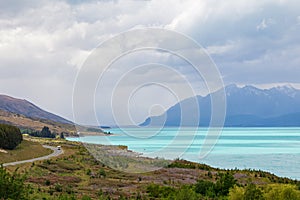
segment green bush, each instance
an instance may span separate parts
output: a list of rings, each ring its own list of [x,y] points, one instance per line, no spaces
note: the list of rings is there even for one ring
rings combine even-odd
[[[99,172],[99,177],[101,177],[105,178],[106,177],[106,173],[104,169],[100,169]]]
[[[229,192],[230,188],[234,187],[235,183],[236,185],[236,181],[234,178],[232,174],[227,172],[228,173],[220,173],[218,174],[216,183],[211,182],[211,181],[204,180],[200,180],[196,183],[195,187],[195,191],[200,194],[211,197],[220,196],[227,196]]]
[[[82,200],[93,200],[88,196],[84,195],[81,199]]]
[[[198,180],[198,181],[195,186],[195,192],[205,196],[209,196],[211,197],[215,196],[215,184],[213,182],[204,180]]]
[[[29,187],[24,184],[24,181],[25,177],[18,174],[16,172],[12,174],[8,173],[1,165],[0,167],[0,199],[14,199],[23,200],[28,199],[28,195],[30,190]]]
[[[277,185],[269,185],[265,192],[264,196],[266,200],[295,200],[300,199],[300,191],[296,189],[298,188],[297,187],[293,185],[285,185],[279,184]]]
[[[56,185],[55,183],[55,191],[58,192],[62,192],[62,185],[57,183]]]
[[[245,188],[244,199],[245,200],[264,200],[263,194],[261,190],[262,189],[260,189],[255,185],[251,183],[252,184],[250,184]]]
[[[15,148],[22,142],[23,138],[19,128],[18,128],[14,126],[4,124],[0,124],[0,148],[7,149],[11,150]]]
[[[216,192],[218,196],[224,196],[228,195],[229,191],[229,189],[233,187],[236,183],[236,181],[231,173],[227,172],[228,173],[219,173],[218,175],[218,179],[215,186],[215,192]]]
[[[147,188],[147,192],[149,196],[149,197],[156,198],[166,198],[171,194],[175,192],[175,189],[171,187],[156,185],[158,184],[150,184]]]
[[[245,189],[241,187],[235,186],[234,187],[230,189],[228,197],[228,200],[240,200],[244,199],[244,197]]]
[[[181,188],[172,193],[170,193],[167,199],[170,200],[195,200],[202,199],[201,196],[202,195],[197,194],[192,188],[188,186],[185,186]]]
[[[51,183],[50,180],[46,179],[48,180],[45,180],[45,184],[46,186],[50,186]]]

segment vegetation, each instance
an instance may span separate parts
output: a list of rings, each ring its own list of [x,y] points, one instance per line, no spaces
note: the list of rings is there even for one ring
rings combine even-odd
[[[278,177],[266,172],[251,170],[225,170],[217,169],[201,164],[194,163],[178,159],[164,168],[151,172],[139,174],[129,173],[115,170],[101,163],[90,155],[89,151],[80,143],[66,141],[61,139],[31,138],[46,144],[54,146],[62,146],[64,154],[58,157],[48,160],[40,161],[19,166],[18,172],[22,175],[19,175],[15,172],[16,166],[7,167],[5,173],[9,177],[15,176],[21,185],[20,190],[14,187],[16,192],[22,193],[23,197],[19,198],[7,197],[0,196],[0,199],[22,199],[71,200],[80,199],[84,200],[93,199],[144,199],[189,200],[204,199],[213,200],[218,199],[241,200],[262,199],[267,200],[272,199],[276,200],[287,199],[291,199],[295,200],[300,199],[299,181]],[[128,157],[124,156],[123,161]],[[26,179],[23,175],[26,174]]]
[[[195,185],[195,192],[201,194],[201,195],[210,197],[227,196],[229,192],[229,189],[233,187],[236,183],[236,181],[231,173],[227,172],[225,173],[218,173],[217,178],[218,176],[218,181],[217,179],[216,183],[210,181],[204,180],[198,180],[198,181]]]
[[[213,168],[209,166],[204,164],[190,162],[185,160],[177,159],[175,159],[174,162],[173,162],[166,167],[171,168],[181,168],[192,169],[196,169],[209,170]]]
[[[58,133],[65,132],[69,134],[67,135],[76,135],[77,132],[75,126],[72,124],[65,124],[44,119],[36,119],[27,117],[13,113],[8,112],[3,110],[0,110],[0,123],[9,124],[19,127],[19,128],[24,130],[23,134],[24,133],[29,133],[33,131],[37,131],[42,129],[45,126],[50,127],[48,128],[54,132]]]
[[[51,132],[49,129],[49,127],[44,126],[42,130],[40,131],[33,132],[29,133],[29,135],[35,137],[50,138],[55,138],[56,136],[56,134],[52,133]]]
[[[65,139],[65,135],[67,135],[67,133],[61,132],[59,137],[62,139]]]
[[[30,193],[30,188],[26,185],[24,183],[25,177],[20,175],[16,172],[15,172],[12,174],[8,173],[1,165],[0,168],[0,199],[17,199],[19,200],[28,199],[29,191]]]
[[[22,142],[23,138],[19,128],[18,128],[14,126],[4,124],[0,124],[0,148],[6,149],[10,149],[10,150],[14,149]]]
[[[240,200],[242,199],[247,200],[299,200],[300,198],[300,191],[294,186],[296,185],[288,184],[271,184],[261,188],[256,186],[256,185],[252,183],[245,187],[240,187],[236,186],[230,190],[228,199],[231,200]]]
[[[26,140],[26,136],[24,136],[24,140],[13,150],[6,150],[7,153],[1,153],[0,151],[0,164],[3,163],[5,163],[17,161],[30,159],[43,156],[48,155],[52,153],[52,150],[48,149],[43,147],[40,143]]]

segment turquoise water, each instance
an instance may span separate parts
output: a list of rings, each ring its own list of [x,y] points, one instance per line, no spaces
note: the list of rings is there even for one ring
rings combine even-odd
[[[160,130],[153,128],[141,128],[111,129],[108,130],[116,135],[110,136],[86,136],[78,138],[68,138],[68,140],[100,144],[125,145],[131,150],[139,152],[149,157],[162,157],[168,159],[182,158],[188,160],[208,164],[215,167],[233,169],[233,168],[246,169],[259,169],[273,173],[280,176],[287,177],[300,180],[300,128],[279,128],[224,128],[221,132],[219,139],[216,141],[214,136],[208,134],[208,128],[199,128],[198,130],[194,128],[164,128]],[[205,157],[200,157],[200,151],[212,149]]]

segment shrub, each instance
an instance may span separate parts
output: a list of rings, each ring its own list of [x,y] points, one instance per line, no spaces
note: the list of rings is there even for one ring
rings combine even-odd
[[[251,184],[248,185],[245,190],[244,196],[244,200],[262,200],[264,199],[262,191],[255,185],[251,183]]]
[[[201,199],[201,195],[197,194],[193,189],[188,186],[185,186],[181,188],[170,194],[169,195],[167,199],[172,200],[196,200]]]
[[[81,199],[82,200],[90,200],[92,199],[88,196],[84,195]]]
[[[240,200],[244,199],[244,188],[236,186],[234,187],[229,190],[229,194],[228,199],[231,200]]]
[[[211,197],[215,196],[215,184],[213,182],[204,180],[198,180],[198,181],[195,186],[195,192],[205,196],[209,196]]]
[[[218,176],[219,177],[216,183],[215,190],[218,196],[220,196],[218,195],[224,196],[228,195],[229,191],[229,189],[233,187],[236,183],[236,181],[231,173],[228,172],[224,174],[223,173],[219,173]]]
[[[55,183],[55,191],[58,192],[62,192],[62,185],[57,183],[56,185]]]
[[[0,167],[0,199],[16,199],[20,200],[27,199],[29,192],[30,191],[28,186],[25,185],[24,182],[25,177],[18,174],[16,172],[12,174],[9,174],[1,165]]]
[[[169,195],[175,191],[175,189],[171,187],[164,186],[160,186],[156,184],[150,184],[147,188],[147,193],[148,193],[150,197],[157,198],[165,198],[169,196]]]
[[[86,175],[91,175],[92,172],[91,169],[87,169],[86,171]]]
[[[265,199],[268,200],[291,200],[300,199],[300,191],[297,190],[296,186],[292,185],[285,185],[279,184],[277,185],[272,185],[268,186],[264,195]]]
[[[46,186],[50,186],[51,183],[50,180],[46,179],[48,180],[45,180],[45,184]]]
[[[99,177],[101,177],[105,178],[106,177],[106,173],[104,169],[100,169],[99,172]]]
[[[236,181],[231,173],[227,172],[228,173],[220,173],[218,174],[218,178],[216,183],[210,182],[212,181],[200,180],[198,181],[195,186],[195,191],[200,194],[211,197],[220,196],[227,196],[229,192],[230,188],[232,188],[236,183]]]
[[[58,200],[76,200],[76,199],[73,195],[69,195],[63,194],[65,195],[60,195],[58,198]]]

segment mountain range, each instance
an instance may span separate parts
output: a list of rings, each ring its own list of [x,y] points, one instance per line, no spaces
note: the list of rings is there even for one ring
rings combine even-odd
[[[276,87],[269,89],[260,89],[250,85],[242,87],[233,84],[225,87],[226,99],[226,114],[224,126],[233,127],[264,127],[273,126],[277,127],[284,126],[300,126],[300,90],[294,88],[288,85],[284,86]],[[209,126],[211,121],[211,96],[217,95],[222,91],[220,90],[205,96],[195,96],[198,103],[198,108],[186,105],[192,105],[193,98],[189,98],[182,101],[169,108],[166,112],[159,116],[151,116],[144,121],[141,126],[149,125],[154,126],[160,125],[164,120],[164,126],[189,126],[191,120],[193,122],[193,111],[199,108],[200,114],[198,126]],[[184,109],[186,109],[191,112],[190,121],[186,118],[184,122],[181,121],[181,105],[185,105]]]
[[[6,111],[12,113],[23,115],[26,117],[33,118],[50,120],[56,122],[68,124],[73,124],[72,122],[61,117],[46,111],[38,107],[32,103],[26,100],[14,98],[6,95],[0,95],[0,110]]]
[[[26,100],[14,98],[6,95],[0,95],[0,123],[5,124],[10,124],[18,127],[22,130],[35,131],[39,131],[45,126],[49,127],[51,131],[55,133],[59,133],[63,132],[69,134],[76,135],[77,132],[74,123],[59,116],[46,111],[42,109],[30,102]]]
[[[10,124],[18,127],[22,130],[33,131],[39,131],[45,126],[49,127],[52,132],[58,134],[63,132],[68,135],[78,136],[77,132],[80,131],[81,133],[98,135],[104,133],[101,129],[95,126],[85,126],[76,124],[70,121],[52,113],[48,112],[28,101],[27,100],[14,98],[6,95],[0,95],[0,123],[5,124]]]

